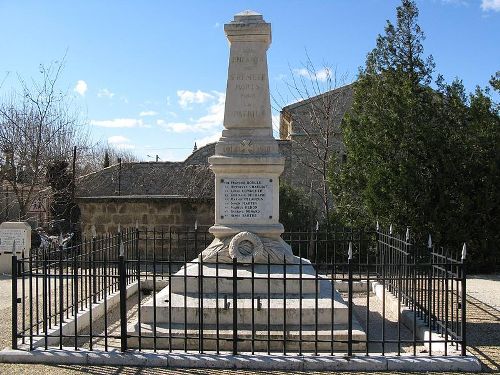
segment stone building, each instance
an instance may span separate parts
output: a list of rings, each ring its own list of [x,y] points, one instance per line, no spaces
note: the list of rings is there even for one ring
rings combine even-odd
[[[117,164],[80,178],[77,184],[77,202],[81,211],[81,227],[83,233],[90,233],[92,225],[99,233],[114,232],[119,224],[123,228],[137,225],[143,229],[161,228],[167,230],[189,227],[193,228],[196,222],[200,228],[214,225],[214,175],[208,164],[208,157],[215,154],[215,142],[196,149],[184,162],[140,162]],[[289,141],[279,141],[280,152],[287,158],[283,179],[289,179],[290,163]]]
[[[143,229],[162,228],[166,230],[173,228],[186,227],[193,228],[196,221],[200,228],[211,226],[214,222],[214,173],[209,169],[208,158],[215,154],[215,142],[194,150],[188,158],[181,162],[143,162],[123,163],[121,167],[117,164],[80,178],[77,189],[77,201],[81,211],[81,225],[83,233],[89,233],[93,225],[98,233],[114,232],[119,224],[123,227],[139,225]],[[341,159],[345,157],[340,128],[341,119],[351,105],[353,92],[352,85],[347,85],[318,96],[283,107],[280,116],[280,131],[278,143],[280,152],[285,158],[285,169],[280,179],[309,193],[312,184],[316,203],[320,208],[323,203],[323,173],[328,166],[329,159],[335,152]]]
[[[325,180],[329,167],[329,163],[332,156],[336,157],[341,161],[347,160],[340,126],[342,119],[351,106],[353,98],[353,86],[350,84],[284,107],[280,114],[280,137],[282,141],[286,140],[290,142],[290,184],[307,192],[312,191],[314,199],[321,215],[325,213],[325,201],[331,208],[332,200]]]

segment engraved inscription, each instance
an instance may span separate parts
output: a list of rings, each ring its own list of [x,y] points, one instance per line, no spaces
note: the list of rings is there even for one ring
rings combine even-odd
[[[13,248],[13,244],[15,240],[16,246],[16,252],[24,250],[26,245],[26,238],[27,234],[25,229],[0,229],[0,252],[11,252]]]
[[[232,96],[237,104],[234,109],[228,113],[230,117],[246,123],[251,123],[263,121],[268,114],[268,110],[262,107],[261,99],[267,90],[267,74],[260,69],[265,63],[265,57],[262,56],[261,51],[251,48],[243,48],[231,57],[230,65],[239,67],[236,69],[232,68],[228,76],[228,88],[232,92]]]
[[[243,144],[243,142],[238,145],[230,145],[224,146],[223,150],[224,154],[269,154],[271,151],[271,147],[267,145],[262,145],[251,143],[253,144]]]
[[[267,178],[227,178],[221,183],[222,197],[222,210],[221,214],[226,219],[258,219],[268,219],[272,214],[272,181]]]

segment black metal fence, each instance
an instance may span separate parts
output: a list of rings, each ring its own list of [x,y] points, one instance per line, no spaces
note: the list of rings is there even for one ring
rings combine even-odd
[[[206,230],[185,229],[142,231],[135,229],[84,239],[76,246],[34,252],[26,259],[12,258],[12,347],[26,349],[59,347],[86,348],[92,350],[128,349],[209,352],[278,352],[286,354],[319,353],[410,354],[466,354],[465,254],[460,258],[436,245],[413,243],[408,234],[402,236],[379,230],[368,232],[345,230],[291,232],[281,236],[290,246],[296,258],[253,260],[244,263],[219,261],[218,257],[209,262],[197,255],[214,239]]]

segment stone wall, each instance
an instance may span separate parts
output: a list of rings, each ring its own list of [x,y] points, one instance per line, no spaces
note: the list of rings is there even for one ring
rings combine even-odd
[[[111,197],[84,197],[78,198],[78,204],[81,210],[81,219],[82,233],[87,234],[91,233],[91,228],[94,224],[97,233],[114,233],[120,223],[121,227],[135,227],[137,221],[140,230],[163,229],[167,231],[172,227],[193,227],[196,220],[199,226],[208,226],[214,223],[214,199],[191,199],[179,197],[147,196],[113,196]]]
[[[81,212],[81,228],[85,237],[90,237],[94,225],[97,234],[116,233],[119,224],[122,228],[134,228],[137,222],[140,232],[139,248],[142,259],[153,259],[153,250],[157,260],[167,259],[187,261],[191,260],[204,249],[205,243],[210,243],[212,237],[205,232],[214,222],[214,199],[191,199],[179,197],[159,196],[114,196],[112,197],[81,197],[77,199]],[[196,220],[198,224],[198,231],[196,241],[194,237],[194,224]],[[152,241],[154,236],[157,241]]]

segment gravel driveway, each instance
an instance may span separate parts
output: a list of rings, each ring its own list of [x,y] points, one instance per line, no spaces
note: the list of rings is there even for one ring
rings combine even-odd
[[[500,295],[500,275],[491,277],[473,277],[468,283],[468,326],[467,324],[469,342],[468,349],[483,362],[483,372],[500,372],[500,312],[498,308]],[[110,375],[115,374],[160,374],[164,375],[181,374],[229,374],[233,375],[240,374],[259,374],[278,375],[291,374],[290,372],[276,371],[264,371],[266,372],[237,370],[231,371],[225,370],[189,369],[173,369],[126,367],[96,366],[73,366],[61,365],[57,366],[37,365],[24,365],[0,364],[0,374],[30,374],[37,375],[48,374],[52,375],[65,374],[77,374],[81,373]],[[0,329],[0,348],[9,347],[11,339],[10,327],[11,305],[10,296],[11,286],[9,277],[0,277]],[[418,372],[405,374],[422,374]],[[449,374],[464,374],[462,373],[445,373]],[[359,374],[369,374],[361,371]],[[300,374],[303,372],[296,372],[293,374]],[[309,372],[306,374],[320,374]],[[392,374],[404,374],[398,372]]]

